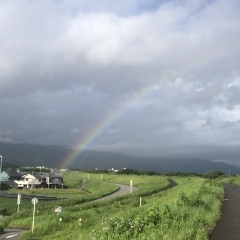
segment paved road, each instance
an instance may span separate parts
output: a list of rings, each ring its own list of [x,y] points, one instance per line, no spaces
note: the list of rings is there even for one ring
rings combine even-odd
[[[213,231],[211,237],[210,235],[210,240],[239,240],[240,238],[240,187],[235,185],[229,184],[223,184],[224,190],[225,191],[224,200],[222,208],[222,216],[220,220],[218,221],[217,225]]]
[[[9,228],[5,228],[4,231],[4,233],[0,235],[0,240],[6,239],[13,240],[18,240],[21,235],[21,234],[25,232],[25,229],[19,229]]]
[[[111,184],[119,186],[119,190],[111,194],[104,197],[100,198],[96,200],[94,200],[95,202],[98,201],[108,200],[114,198],[125,194],[129,194],[130,192],[130,187],[129,185],[125,185],[121,184],[111,183]],[[137,189],[136,187],[132,186],[132,192],[136,191]]]

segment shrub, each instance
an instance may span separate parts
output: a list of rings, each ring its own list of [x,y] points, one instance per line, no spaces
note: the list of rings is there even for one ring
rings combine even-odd
[[[4,216],[8,214],[8,209],[6,208],[1,208],[0,211],[0,215]]]

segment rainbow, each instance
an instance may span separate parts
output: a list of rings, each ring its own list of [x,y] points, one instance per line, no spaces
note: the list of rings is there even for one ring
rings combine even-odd
[[[60,168],[65,168],[75,161],[76,158],[80,156],[95,142],[116,122],[124,115],[128,112],[143,98],[150,92],[150,88],[145,88],[140,91],[140,92],[133,94],[133,96],[123,104],[120,105],[116,110],[112,112],[99,123],[89,132],[84,136],[81,140],[70,152],[60,163],[59,169]],[[151,87],[151,92],[153,89],[153,87]],[[157,89],[156,87],[155,90]]]
[[[143,99],[151,93],[156,91],[161,88],[163,82],[160,83],[153,86],[142,89],[138,92],[133,94],[124,104],[122,104],[102,120],[86,134],[76,146],[70,150],[69,154],[61,161],[59,167],[62,168],[66,168],[72,163],[76,160],[76,158],[80,156],[102,136],[108,129],[124,115],[129,111]],[[212,63],[230,56],[237,53],[226,53],[225,54],[221,53],[217,56],[213,56],[207,63],[205,59],[200,62],[196,62],[190,69],[186,69],[182,71],[177,76],[184,76],[189,73],[198,70],[211,64]],[[177,77],[173,77],[168,81],[172,80],[177,79]]]

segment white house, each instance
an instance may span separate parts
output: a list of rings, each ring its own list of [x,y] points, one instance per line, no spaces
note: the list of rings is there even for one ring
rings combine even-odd
[[[39,187],[41,183],[41,180],[30,174],[26,174],[22,176],[22,180],[15,180],[14,182],[18,184],[18,188],[32,188]]]

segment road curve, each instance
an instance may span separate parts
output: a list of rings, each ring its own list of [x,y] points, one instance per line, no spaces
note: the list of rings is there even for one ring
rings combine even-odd
[[[129,194],[130,192],[130,186],[128,185],[114,183],[110,183],[119,187],[119,190],[115,192],[104,197],[102,197],[93,201],[96,201],[94,202],[99,201],[108,200],[116,197],[121,196],[125,194]],[[136,191],[138,189],[134,186],[132,186],[132,192]]]

